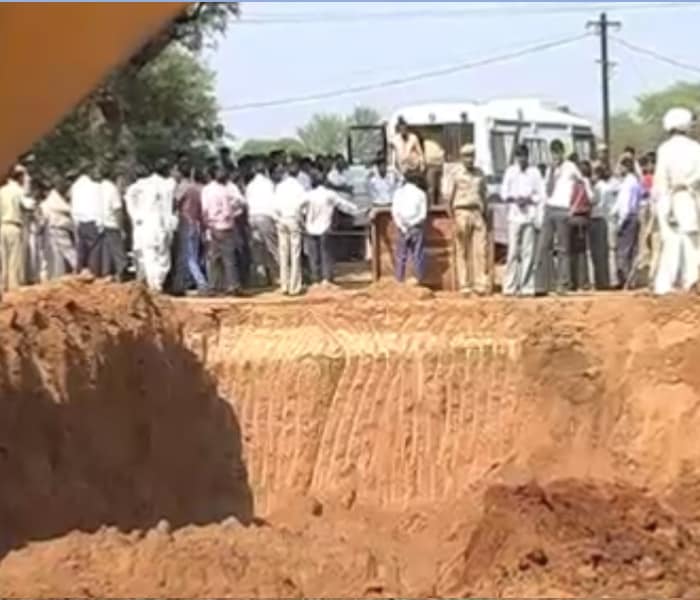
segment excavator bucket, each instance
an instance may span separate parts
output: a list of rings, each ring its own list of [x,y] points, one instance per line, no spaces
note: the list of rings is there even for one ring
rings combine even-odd
[[[35,141],[48,132],[63,116],[95,87],[109,71],[127,59],[182,10],[188,3],[122,3],[96,2],[92,3],[1,3],[0,9],[0,173],[12,165],[20,154],[28,150]]]

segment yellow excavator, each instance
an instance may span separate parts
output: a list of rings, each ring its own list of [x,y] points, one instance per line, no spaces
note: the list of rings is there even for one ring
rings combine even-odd
[[[15,161],[100,83],[109,72],[131,56],[188,6],[188,3],[123,3],[96,2],[88,3],[0,3],[0,172],[4,173]]]

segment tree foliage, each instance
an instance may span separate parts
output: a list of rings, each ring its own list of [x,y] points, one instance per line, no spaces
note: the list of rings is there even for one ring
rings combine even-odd
[[[294,153],[301,154],[306,153],[306,149],[303,143],[299,139],[288,137],[276,139],[252,139],[246,140],[239,150],[239,155],[267,155],[274,151],[284,151],[290,154]]]
[[[634,111],[617,113],[611,120],[611,133],[613,141],[613,156],[617,156],[626,146],[634,146],[640,153],[651,150],[655,150],[664,137],[662,122],[665,112],[673,107],[684,107],[700,114],[700,83],[679,82],[663,90],[643,95],[637,99],[637,105]]]
[[[40,178],[46,178],[97,163],[106,161],[115,163],[118,171],[133,175],[136,163],[151,166],[159,157],[174,158],[178,152],[195,148],[204,153],[222,137],[223,129],[219,121],[214,86],[214,74],[199,60],[197,52],[215,41],[217,35],[224,32],[231,16],[238,14],[238,3],[194,3],[140,49],[124,64],[109,75],[101,85],[82,102],[48,135],[33,147],[36,168]]]
[[[341,153],[345,148],[347,122],[345,118],[337,114],[323,113],[315,114],[307,124],[297,130],[297,134],[307,151],[316,154],[332,154]]]
[[[381,115],[371,107],[357,106],[349,116],[344,116],[331,113],[321,113],[313,115],[309,122],[297,130],[297,134],[307,152],[315,154],[332,154],[343,153],[346,148],[348,128],[353,125],[374,125],[380,123]]]

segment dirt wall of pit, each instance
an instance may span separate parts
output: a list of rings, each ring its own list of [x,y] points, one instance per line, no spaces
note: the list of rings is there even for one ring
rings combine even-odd
[[[69,281],[8,296],[0,310],[0,593],[11,597],[106,596],[387,597],[620,594],[698,597],[700,582],[695,566],[700,558],[699,414],[700,305],[694,297],[662,299],[613,295],[537,301],[465,300],[386,286],[358,293],[308,297],[299,302],[184,302],[153,298],[140,287]]]
[[[625,482],[678,498],[696,486],[700,449],[695,441],[699,420],[700,361],[699,307],[694,298],[659,301],[643,297],[603,297],[521,302],[498,299],[479,301],[433,299],[397,302],[362,294],[343,301],[300,305],[252,306],[188,313],[183,330],[185,345],[201,359],[218,384],[219,395],[230,402],[242,426],[245,458],[258,512],[264,514],[280,506],[290,494],[350,496],[370,506],[393,509],[452,500],[489,482],[522,476],[595,478]]]
[[[245,523],[252,519],[253,502],[242,457],[240,426],[229,403],[217,395],[215,382],[192,353],[182,346],[177,327],[142,289],[74,283],[26,291],[9,297],[0,312],[0,553],[31,540],[53,538],[75,529],[93,531],[108,523],[127,531],[152,527],[162,518],[176,524],[207,523],[233,514]]]

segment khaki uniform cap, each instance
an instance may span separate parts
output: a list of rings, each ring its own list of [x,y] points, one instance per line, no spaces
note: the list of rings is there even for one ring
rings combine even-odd
[[[475,148],[473,144],[466,144],[461,147],[460,151],[460,155],[464,156],[469,155],[474,155],[475,153]]]

